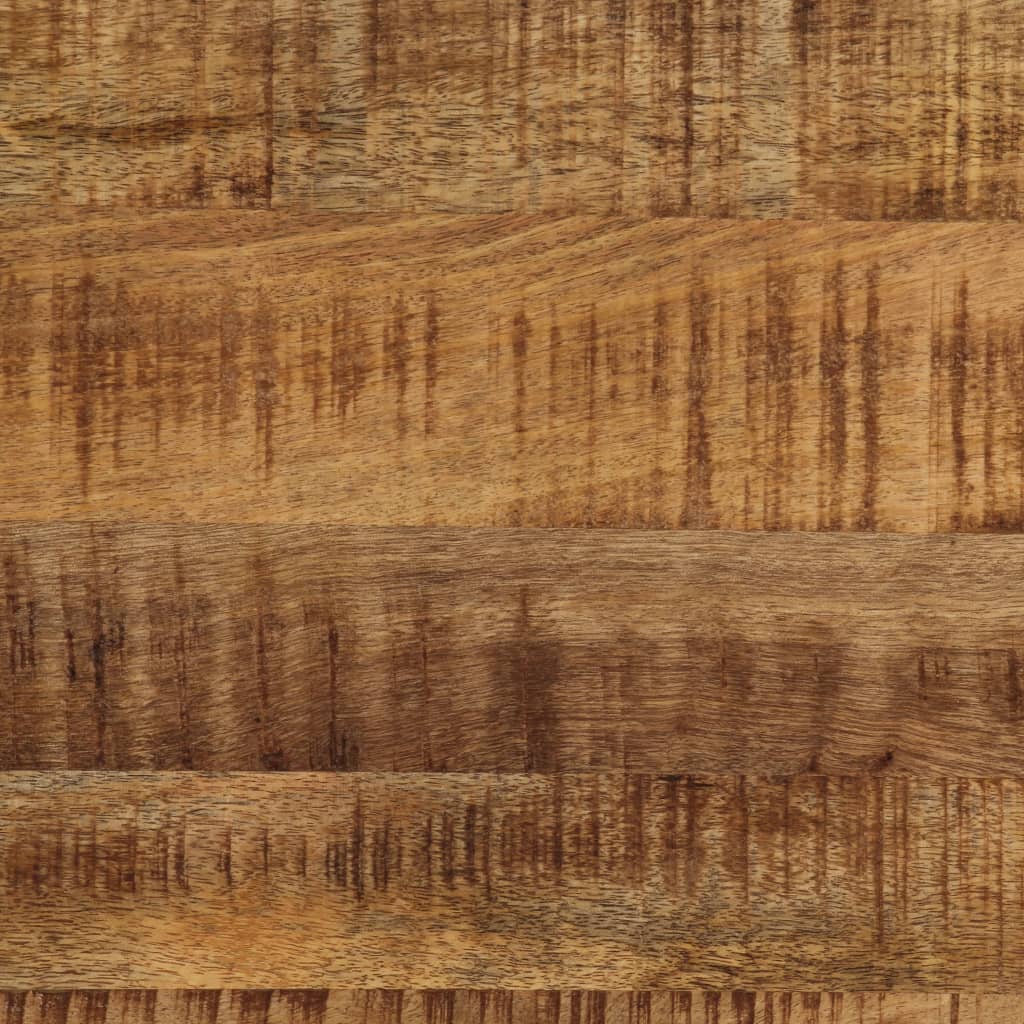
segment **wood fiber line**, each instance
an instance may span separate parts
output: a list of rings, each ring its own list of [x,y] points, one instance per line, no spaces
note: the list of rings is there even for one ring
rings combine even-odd
[[[249,774],[15,773],[0,777],[0,887],[4,893],[4,925],[0,935],[0,983],[9,988],[240,987],[679,988],[870,991],[1019,991],[1024,983],[1024,785],[1020,781],[806,776],[777,778],[613,774],[540,776]]]
[[[1016,539],[525,530],[382,530],[317,527],[98,527],[26,524],[0,528],[3,604],[0,615],[0,768],[281,770],[522,771],[586,770],[954,774],[1024,778],[1024,553]]]
[[[113,991],[29,992],[0,992],[0,1010],[7,1024],[286,1024],[568,1024],[774,1024],[780,1020],[800,1024],[1019,1024],[1023,999],[1018,995],[805,992],[801,993],[678,990],[625,992],[576,990],[553,991],[381,990],[348,991],[328,990],[118,990]]]
[[[768,222],[516,218],[352,219],[328,215],[188,213],[59,220],[7,219],[0,265],[0,517],[222,521],[330,521],[369,525],[508,525],[896,531],[1015,531],[1024,526],[1024,233],[1019,225],[785,225]]]
[[[1024,85],[1024,33],[1016,0],[686,0],[163,0],[89,0],[1,0],[0,5],[0,195],[6,203],[414,211],[608,213],[817,218],[1010,219],[1021,217]]]

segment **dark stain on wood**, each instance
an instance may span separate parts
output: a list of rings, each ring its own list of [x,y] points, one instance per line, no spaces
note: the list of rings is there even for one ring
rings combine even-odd
[[[829,481],[830,494],[822,496],[824,508],[819,512],[819,527],[836,530],[843,527],[843,495],[846,472],[847,448],[847,432],[846,415],[847,393],[846,380],[847,352],[850,342],[846,326],[847,316],[843,266],[840,261],[826,277],[824,284],[822,325],[819,352],[819,369],[822,392],[822,415],[820,464],[822,473]]]
[[[967,402],[967,385],[970,350],[970,319],[968,305],[968,281],[964,276],[960,283],[954,307],[949,357],[950,389],[950,407],[954,481],[956,494],[956,504],[950,525],[954,530],[962,528],[964,519],[963,506],[967,497],[967,451],[965,433],[965,413]]]
[[[765,388],[764,404],[767,432],[770,438],[770,491],[766,493],[765,525],[766,529],[781,529],[788,518],[784,502],[792,471],[792,434],[794,414],[794,372],[795,326],[792,312],[795,286],[794,277],[768,262],[765,273]]]
[[[713,525],[713,512],[711,506],[711,486],[712,460],[706,410],[706,397],[711,384],[711,319],[713,312],[711,297],[702,276],[698,274],[691,291],[690,304],[690,340],[687,385],[686,484],[686,503],[680,525],[685,528],[699,528]]]
[[[860,345],[860,376],[862,403],[862,425],[864,440],[864,475],[861,508],[858,524],[859,529],[871,531],[876,528],[876,507],[880,474],[881,408],[881,394],[880,379],[882,342],[879,289],[880,283],[880,268],[876,262],[866,272],[866,322]]]
[[[436,296],[432,291],[427,296],[423,345],[424,355],[424,433],[429,436],[435,432],[437,424],[436,394],[438,375],[440,337],[439,318]]]

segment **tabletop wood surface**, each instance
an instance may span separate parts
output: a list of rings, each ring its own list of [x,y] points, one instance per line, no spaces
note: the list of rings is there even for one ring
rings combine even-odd
[[[1011,0],[0,0],[0,1019],[6,1024],[1022,1024],[1024,1004],[1024,9]]]

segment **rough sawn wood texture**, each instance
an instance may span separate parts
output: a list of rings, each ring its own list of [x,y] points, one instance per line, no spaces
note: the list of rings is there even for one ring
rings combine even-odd
[[[1024,553],[1017,539],[632,531],[380,530],[327,527],[127,527],[9,524],[0,529],[5,604],[0,610],[0,763],[4,769],[216,769],[546,772],[589,768],[659,772],[971,774],[1024,779]]]
[[[0,994],[0,1007],[10,1024],[175,1024],[185,1021],[201,1024],[398,1024],[711,1024],[772,1024],[783,1019],[795,1024],[966,1024],[1018,1024],[1023,1007],[1019,996],[942,994],[804,992],[796,993],[697,990],[611,991],[372,990],[359,992],[340,990],[139,990],[99,992],[23,992]]]
[[[0,882],[6,898],[0,953],[7,985],[77,987],[657,988],[1014,991],[1024,983],[1024,783],[1005,780],[847,776],[728,777],[597,773],[578,775],[31,773],[5,775],[0,786]]]
[[[1016,219],[1022,216],[1024,31],[1017,0],[591,0],[251,0],[5,0],[0,7],[0,190],[6,203],[160,207],[307,208],[364,211],[522,212],[929,220]]]
[[[1009,0],[0,0],[0,1022],[12,1024],[1022,1024],[1024,996],[1024,10]]]
[[[801,225],[729,221],[512,218],[354,219],[335,215],[165,214],[10,219],[0,260],[0,517],[345,523],[367,525],[491,525],[887,531],[1020,531],[1024,518],[1024,229],[1016,225]]]

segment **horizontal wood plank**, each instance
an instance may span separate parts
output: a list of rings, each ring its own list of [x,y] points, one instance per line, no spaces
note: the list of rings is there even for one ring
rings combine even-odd
[[[530,211],[816,218],[1001,219],[1021,217],[1024,79],[1020,14],[1015,0],[821,0],[691,0],[251,0],[92,1],[84,12],[78,0],[5,0],[0,6],[1,197],[6,203],[263,208],[271,207],[468,212]]]
[[[1016,226],[782,225],[776,223],[492,218],[362,221],[330,216],[186,213],[39,221],[8,218],[0,267],[0,517],[353,523],[367,525],[494,525],[918,531],[1020,531],[1024,525],[1024,229]]]
[[[382,530],[317,527],[117,527],[24,524],[0,528],[5,603],[0,614],[0,768],[538,771],[623,768],[655,772],[883,772],[1024,777],[1024,553],[1016,539],[634,531]]]
[[[579,1024],[772,1024],[780,1020],[796,1024],[1011,1024],[1019,1024],[1024,1006],[1020,995],[939,993],[929,994],[806,992],[611,991],[393,990],[342,991],[338,990],[116,990],[112,991],[30,992],[0,992],[0,1010],[7,1024],[293,1024]]]
[[[0,946],[0,983],[7,988],[83,987],[689,988],[1019,991],[1024,983],[1024,783],[1000,780],[834,777],[583,776],[13,773],[0,776],[0,886],[5,894]]]

